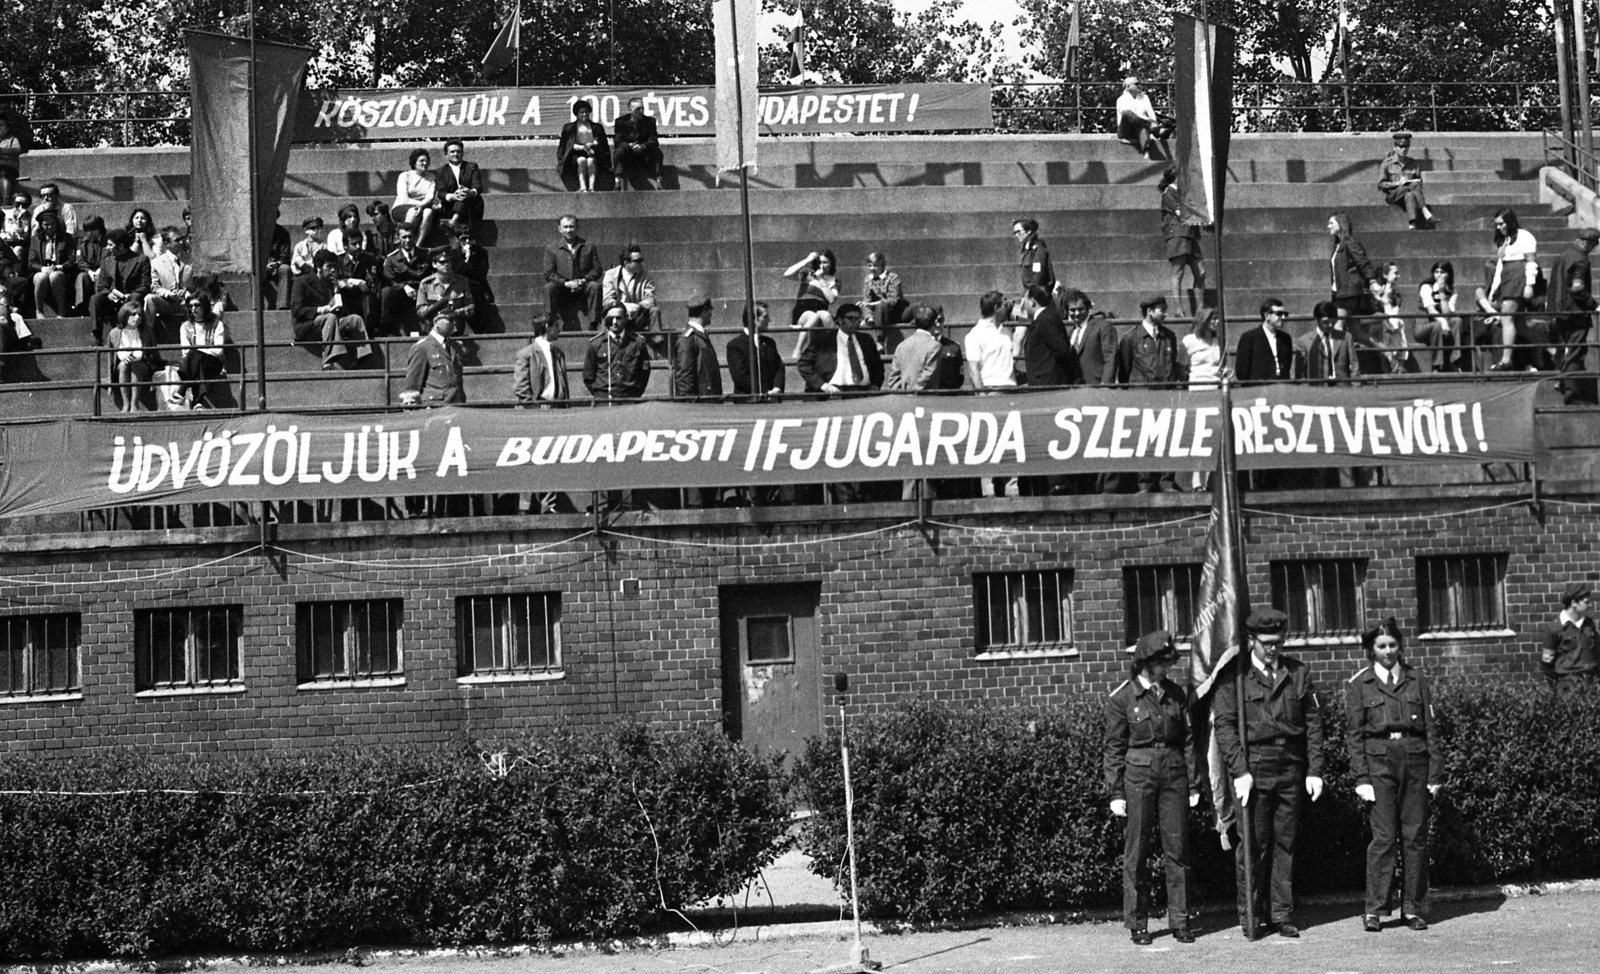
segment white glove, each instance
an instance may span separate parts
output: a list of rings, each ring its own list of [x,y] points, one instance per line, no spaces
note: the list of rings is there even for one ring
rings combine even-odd
[[[1323,779],[1319,777],[1311,776],[1306,777],[1306,789],[1312,801],[1314,802],[1319,799],[1323,789]]]
[[[1191,792],[1189,796],[1189,807],[1194,808],[1198,807],[1200,799],[1200,792]]]
[[[1355,788],[1355,792],[1360,799],[1369,803],[1375,802],[1375,792],[1372,784],[1358,784]]]
[[[1247,805],[1253,788],[1253,775],[1248,773],[1235,778],[1233,782],[1235,798],[1242,807]]]
[[[1117,817],[1126,817],[1126,799],[1112,799],[1110,802],[1110,810],[1113,815]]]
[[[1438,784],[1431,784],[1427,786],[1430,796],[1435,796],[1443,785]]]

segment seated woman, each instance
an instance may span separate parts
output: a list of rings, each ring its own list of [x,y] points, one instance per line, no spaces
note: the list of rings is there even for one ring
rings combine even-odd
[[[28,267],[33,285],[36,317],[46,317],[47,307],[58,317],[70,316],[73,305],[71,287],[78,274],[76,241],[63,227],[59,214],[50,209],[39,214],[37,229],[29,243]]]
[[[561,131],[557,147],[558,171],[563,180],[575,173],[579,192],[594,192],[596,174],[609,173],[611,168],[610,146],[603,125],[592,119],[592,105],[586,100],[580,99],[573,104],[574,120],[565,124]]]
[[[1430,316],[1428,320],[1418,325],[1415,330],[1418,341],[1432,348],[1432,371],[1471,371],[1470,350],[1463,347],[1471,344],[1471,336],[1463,333],[1461,320],[1456,317],[1458,313],[1453,264],[1449,261],[1439,261],[1431,266],[1428,277],[1418,286],[1419,307]]]
[[[143,256],[152,261],[160,251],[157,240],[158,232],[154,219],[148,209],[136,208],[130,214],[126,227],[131,237],[130,246],[133,251]]]
[[[104,259],[110,252],[107,240],[107,231],[103,218],[96,215],[86,219],[82,226],[82,234],[77,244],[77,262],[79,269],[74,290],[74,310],[81,315],[87,312],[88,304],[95,291],[95,277]]]
[[[113,400],[118,410],[126,413],[136,411],[141,404],[149,409],[153,400],[152,387],[140,384],[149,382],[158,363],[157,343],[149,321],[137,306],[128,303],[119,310],[116,327],[110,330],[106,345],[112,351],[111,384]]]
[[[0,356],[15,352],[40,348],[41,344],[32,333],[23,317],[13,309],[10,299],[4,292],[0,290]],[[5,361],[0,357],[0,378],[4,377]]]
[[[796,359],[806,350],[812,331],[830,329],[835,325],[830,309],[838,295],[836,276],[836,260],[831,249],[811,252],[784,272],[785,277],[799,282],[799,290],[791,312],[791,327],[801,331],[793,353]]]
[[[441,203],[438,198],[435,177],[430,168],[430,158],[427,149],[416,149],[409,155],[408,170],[399,174],[397,181],[396,196],[391,215],[395,222],[411,227],[418,246],[425,246],[434,226]]]

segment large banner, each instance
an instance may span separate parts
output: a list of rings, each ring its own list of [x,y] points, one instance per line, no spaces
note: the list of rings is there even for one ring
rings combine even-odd
[[[630,98],[640,97],[662,136],[711,135],[716,129],[716,99],[713,87],[622,88],[521,88],[487,89],[429,88],[307,92],[294,137],[301,142],[410,140],[428,141],[451,137],[510,138],[559,135],[561,126],[572,119],[571,105],[584,98],[595,107],[595,119],[610,130],[618,116],[627,113]],[[911,84],[901,85],[761,88],[758,107],[761,134],[802,134],[969,130],[992,128],[989,84]]]
[[[310,499],[439,493],[557,491],[1128,471],[1214,469],[1222,412],[1218,393],[1085,389],[956,398],[893,396],[764,405],[663,403],[524,410],[457,407],[354,415],[243,414],[142,422],[72,420],[16,425],[0,431],[0,516],[44,514],[140,503]],[[1343,388],[1268,386],[1246,390],[1235,401],[1232,414],[1239,468],[1535,460],[1541,450],[1533,424],[1534,384],[1432,384]]]

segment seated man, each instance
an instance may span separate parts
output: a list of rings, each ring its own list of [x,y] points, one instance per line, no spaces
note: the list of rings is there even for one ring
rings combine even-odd
[[[103,219],[97,215],[88,217],[82,224],[83,232],[77,241],[76,255],[77,272],[72,291],[73,309],[80,314],[86,314],[91,299],[95,289],[95,281],[100,266],[108,252],[107,232]]]
[[[319,251],[313,259],[313,271],[295,280],[292,316],[295,341],[310,346],[321,344],[322,369],[327,370],[345,369],[370,351],[364,322],[358,314],[348,313],[340,293],[338,275],[339,257],[327,251]]]
[[[1410,229],[1434,229],[1437,223],[1425,200],[1420,165],[1408,155],[1413,135],[1407,131],[1396,131],[1392,133],[1393,146],[1381,164],[1378,186],[1387,203],[1400,207],[1407,212]]]
[[[402,334],[419,335],[422,323],[416,316],[416,300],[418,284],[430,274],[430,262],[426,253],[414,245],[414,230],[407,225],[397,224],[395,230],[397,246],[385,259],[383,265],[383,277],[387,282],[380,292],[381,314],[381,334],[398,336]]]
[[[293,246],[288,229],[276,223],[273,228],[260,286],[262,306],[267,310],[278,310],[287,308],[290,302],[293,276],[292,259]]]
[[[211,394],[213,383],[225,377],[224,355],[227,338],[224,322],[215,315],[209,301],[202,295],[191,295],[187,300],[189,318],[180,328],[182,358],[178,369],[189,408],[216,408]]]
[[[484,207],[482,196],[484,189],[484,179],[482,171],[475,163],[464,160],[464,143],[459,139],[451,139],[444,144],[446,163],[436,172],[436,190],[441,203],[440,216],[447,220],[447,226],[455,233],[476,227],[483,219]]]
[[[291,267],[294,274],[298,275],[313,271],[313,257],[324,248],[322,234],[324,223],[321,217],[314,216],[305,219],[302,223],[303,239],[294,245],[291,256]]]
[[[349,234],[341,244],[341,252],[337,254],[339,291],[345,308],[352,313],[360,315],[364,323],[377,323],[380,317],[380,295],[383,283],[381,259],[371,245],[376,243],[376,237],[358,232]],[[331,247],[326,252],[335,253]]]
[[[1157,114],[1149,97],[1141,87],[1137,78],[1129,75],[1124,82],[1124,91],[1116,103],[1118,139],[1152,160],[1170,158],[1171,154],[1164,144],[1174,131],[1175,119]]]
[[[487,251],[476,243],[476,230],[469,228],[458,231],[456,237],[456,266],[458,274],[467,280],[471,292],[474,311],[472,326],[475,331],[483,331],[482,324],[489,308],[495,305],[494,293],[489,281],[489,259]]]
[[[597,327],[601,317],[602,305],[601,269],[596,248],[578,234],[579,223],[576,216],[567,213],[558,220],[559,240],[545,248],[543,259],[543,274],[546,284],[547,312],[558,317],[564,312],[580,311],[589,315],[589,327]]]
[[[151,286],[151,272],[149,260],[132,249],[132,234],[124,228],[118,228],[108,235],[111,251],[104,259],[97,274],[94,294],[90,302],[90,311],[93,321],[92,329],[96,345],[115,322],[117,313],[122,305],[131,302],[142,309],[144,298]]]
[[[10,205],[3,210],[3,219],[0,219],[0,244],[10,251],[12,257],[19,262],[26,260],[26,246],[32,232],[31,197],[23,190],[14,190]]]
[[[656,303],[654,282],[645,269],[642,250],[636,243],[624,249],[619,259],[619,265],[605,272],[602,285],[602,306],[607,313],[614,308],[623,308],[629,328],[638,332],[654,335],[661,330],[660,315]]]
[[[629,113],[618,118],[615,124],[614,138],[615,142],[614,161],[615,177],[619,189],[630,189],[634,178],[650,179],[659,176],[663,162],[663,155],[660,149],[657,124],[654,118],[645,114],[642,98],[634,97],[629,100]]]
[[[454,271],[454,250],[442,248],[432,256],[433,274],[419,282],[415,301],[418,320],[432,321],[442,314],[449,314],[455,322],[454,333],[462,333],[474,313],[472,293],[468,281]]]
[[[51,181],[39,187],[40,202],[33,208],[33,218],[36,225],[44,212],[52,211],[58,214],[64,231],[74,237],[78,236],[79,224],[75,209],[72,205],[61,200],[59,187]]]
[[[909,308],[900,280],[895,272],[886,270],[886,257],[878,251],[868,255],[861,302],[865,317],[883,345],[884,351],[893,354],[901,339],[901,325]]]
[[[154,327],[163,316],[181,316],[185,310],[185,298],[193,289],[192,267],[187,258],[187,244],[183,242],[181,232],[174,226],[166,226],[156,237],[157,254],[150,260],[151,272],[151,289],[144,299],[143,308],[146,320]]]
[[[835,330],[832,336],[813,339],[802,354],[796,368],[809,392],[833,394],[876,390],[881,387],[884,379],[884,367],[876,345],[870,338],[859,333],[863,317],[860,306],[847,303],[839,307],[835,316]]]

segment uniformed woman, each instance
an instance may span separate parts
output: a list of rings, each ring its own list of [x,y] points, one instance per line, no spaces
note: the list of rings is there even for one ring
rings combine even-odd
[[[1191,739],[1185,692],[1165,677],[1177,654],[1167,631],[1155,631],[1141,638],[1134,651],[1132,677],[1115,689],[1105,704],[1104,766],[1113,816],[1126,817],[1123,865],[1124,920],[1135,944],[1148,945],[1153,941],[1147,925],[1149,876],[1144,875],[1150,831],[1159,823],[1166,872],[1168,924],[1176,941],[1190,944],[1195,938],[1187,923],[1187,893],[1189,862],[1187,826],[1188,808],[1198,805],[1198,768]]]
[[[1389,914],[1397,846],[1403,858],[1402,918],[1412,930],[1427,930],[1429,798],[1440,788],[1444,767],[1443,753],[1437,738],[1429,688],[1423,675],[1402,660],[1403,639],[1393,616],[1363,634],[1363,644],[1370,664],[1351,677],[1346,686],[1347,747],[1357,795],[1369,805],[1372,839],[1368,849],[1363,927],[1368,933],[1382,932],[1380,916]]]

